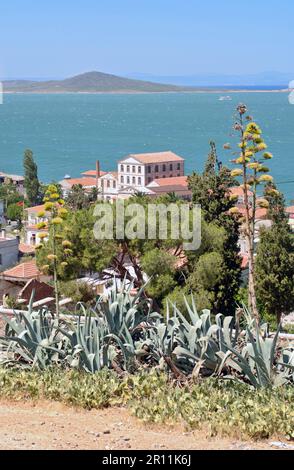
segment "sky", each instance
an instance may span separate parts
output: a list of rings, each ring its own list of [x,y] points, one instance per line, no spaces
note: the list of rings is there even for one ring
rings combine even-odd
[[[94,70],[123,75],[135,73],[147,73],[161,75],[228,74],[253,74],[267,71],[294,72],[293,56],[294,52],[294,0],[149,0],[45,0],[38,2],[34,0],[2,0],[0,12],[1,21],[0,32],[0,78],[63,78],[84,72]]]

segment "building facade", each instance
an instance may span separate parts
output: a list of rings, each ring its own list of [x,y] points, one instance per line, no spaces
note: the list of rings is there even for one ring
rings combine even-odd
[[[118,181],[120,188],[127,187],[133,187],[139,190],[145,187],[153,181],[157,179],[177,177],[184,176],[184,159],[171,151],[166,152],[139,154],[132,154],[119,162],[118,167]]]

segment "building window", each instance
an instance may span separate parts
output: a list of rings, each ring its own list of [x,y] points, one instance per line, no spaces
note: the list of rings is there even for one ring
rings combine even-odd
[[[149,177],[148,180],[148,184],[152,182],[152,178]]]
[[[135,185],[136,183],[136,179],[134,176],[132,179],[133,184]]]
[[[116,181],[114,179],[113,183],[113,187],[115,190],[116,186]]]
[[[127,179],[127,183],[129,186],[130,182],[130,177],[128,175]]]
[[[181,165],[179,162],[177,166],[178,171],[182,170],[181,169]]]
[[[124,165],[121,165],[121,172],[124,172]]]
[[[173,166],[174,165],[170,164],[170,171],[173,171]]]
[[[151,166],[148,166],[148,172],[150,175],[151,171]]]
[[[107,188],[108,188],[112,187],[110,185],[110,180],[107,180]]]
[[[157,164],[155,167],[155,172],[158,173],[159,171],[159,167]]]
[[[134,165],[132,168],[133,173],[136,173],[136,167]]]
[[[130,166],[128,164],[127,169],[127,173],[130,173]]]
[[[140,185],[141,187],[142,183],[142,179],[140,176],[138,179],[138,185]]]
[[[163,165],[162,169],[164,173],[165,171],[166,173],[166,165]]]
[[[138,168],[138,173],[141,174],[142,173],[142,169],[140,165]]]
[[[166,175],[163,175],[163,178],[166,178]]]
[[[121,181],[122,185],[124,182],[124,178],[125,177],[121,176]]]

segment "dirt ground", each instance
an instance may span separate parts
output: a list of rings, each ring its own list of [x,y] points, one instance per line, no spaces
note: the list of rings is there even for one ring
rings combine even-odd
[[[181,426],[171,428],[159,426],[148,426],[131,416],[128,410],[120,408],[112,408],[100,411],[95,410],[91,411],[77,410],[61,404],[48,402],[28,403],[0,401],[0,450],[126,450],[130,449],[137,450],[182,450],[225,449],[234,450],[273,449],[267,441],[262,442],[242,441],[237,439],[217,438],[207,438],[204,432],[187,433]]]

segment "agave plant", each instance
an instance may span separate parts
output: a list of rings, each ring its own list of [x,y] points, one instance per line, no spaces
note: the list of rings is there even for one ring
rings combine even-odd
[[[106,341],[107,331],[105,324],[102,319],[93,318],[90,313],[85,312],[85,316],[79,316],[77,323],[75,322],[66,322],[65,328],[60,329],[61,333],[68,339],[66,361],[71,367],[83,369],[93,374],[106,367],[110,368],[112,362],[115,358],[117,354],[115,348]]]
[[[254,334],[248,326],[247,329],[248,341],[240,353],[236,348],[229,347],[220,369],[226,364],[228,365],[238,373],[244,375],[251,385],[257,388],[267,388],[280,386],[289,382],[291,378],[291,373],[294,369],[293,356],[285,351],[282,353],[285,363],[279,362],[277,358],[277,352],[278,340],[281,328],[279,326],[274,338],[264,337],[264,331],[255,321],[254,326]]]
[[[233,317],[225,317],[221,314],[217,315],[215,323],[213,323],[210,311],[204,310],[200,316],[198,313],[193,296],[190,305],[185,298],[185,302],[190,321],[188,321],[175,305],[173,306],[174,314],[179,324],[176,338],[178,345],[173,352],[177,359],[178,365],[188,374],[192,372],[198,374],[201,369],[203,373],[209,375],[216,371],[229,348],[234,346],[238,340],[239,332],[235,325]]]
[[[131,295],[133,288],[133,283],[126,287],[126,279],[119,291],[116,281],[110,292],[106,304],[101,298],[97,305],[97,314],[106,318],[110,333],[120,337],[126,328],[130,333],[134,333],[136,329],[140,327],[143,323],[159,317],[158,314],[151,311],[151,304],[149,300],[143,297],[144,287],[139,290],[135,296]]]
[[[0,343],[5,353],[4,364],[18,364],[23,366],[37,367],[44,369],[53,363],[58,363],[62,362],[65,356],[64,349],[64,340],[59,330],[59,325],[57,320],[52,318],[52,315],[45,309],[33,313],[31,301],[27,312],[15,313],[15,317],[11,319],[3,317],[7,324],[6,329],[6,336],[0,338]]]

